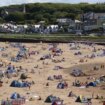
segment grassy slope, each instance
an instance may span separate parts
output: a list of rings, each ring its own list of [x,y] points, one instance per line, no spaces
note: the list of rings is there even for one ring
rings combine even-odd
[[[105,36],[99,36],[101,37],[97,36],[76,36],[65,34],[67,35],[60,35],[62,34],[58,35],[54,34],[55,35],[48,35],[34,34],[29,34],[31,35],[27,34],[0,34],[0,38],[7,38],[22,39],[28,39],[37,40],[52,41],[62,41],[67,42],[76,40],[77,41],[90,41],[101,42],[105,42]]]

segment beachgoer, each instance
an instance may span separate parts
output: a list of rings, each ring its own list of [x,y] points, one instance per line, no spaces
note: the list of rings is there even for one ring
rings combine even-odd
[[[49,82],[48,83],[47,81],[46,86],[49,86]]]

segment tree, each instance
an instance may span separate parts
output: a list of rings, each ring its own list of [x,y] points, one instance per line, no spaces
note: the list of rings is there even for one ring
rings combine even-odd
[[[44,20],[43,15],[42,14],[38,14],[34,16],[34,19],[38,22]]]
[[[4,19],[7,21],[16,21],[14,22],[24,21],[25,18],[23,13],[19,12],[13,12],[15,13],[11,13]]]
[[[66,15],[66,18],[71,18],[73,21],[76,17],[76,14],[72,13],[70,13]]]
[[[5,22],[0,16],[0,23],[4,23]]]
[[[25,14],[23,14],[23,5],[15,5],[7,7],[0,7],[0,17],[1,15],[1,11],[3,10],[7,10],[9,13],[9,15],[4,18],[4,20],[9,21],[14,21],[19,23],[20,22],[30,21],[31,23],[31,20],[37,22],[42,20],[47,21],[48,24],[53,24],[55,23],[57,18],[67,18],[76,19],[80,19],[79,15],[80,16],[83,13],[90,12],[103,13],[105,10],[105,5],[104,3],[96,4],[81,3],[79,4],[72,4],[56,3],[34,3],[32,4],[26,4],[26,9],[27,13]],[[11,9],[12,8],[15,12],[12,12]]]

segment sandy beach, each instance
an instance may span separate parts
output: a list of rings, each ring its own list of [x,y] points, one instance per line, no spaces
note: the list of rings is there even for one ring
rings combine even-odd
[[[25,105],[53,105],[50,103],[46,103],[45,101],[46,99],[49,95],[53,95],[60,98],[60,99],[64,101],[64,105],[88,105],[84,103],[75,102],[76,98],[77,97],[68,97],[69,92],[72,91],[76,96],[80,96],[81,95],[87,97],[92,97],[92,93],[94,96],[92,100],[92,105],[103,105],[100,99],[95,99],[96,95],[103,96],[103,101],[105,97],[105,90],[100,87],[105,86],[104,82],[101,83],[94,87],[92,86],[87,87],[89,88],[82,88],[74,86],[73,87],[73,82],[75,82],[75,80],[79,80],[80,82],[84,82],[88,81],[89,82],[94,81],[105,74],[105,67],[104,69],[105,63],[105,57],[104,52],[105,46],[99,45],[76,44],[64,43],[57,44],[55,48],[60,49],[60,53],[55,53],[58,54],[59,55],[53,55],[55,54],[50,48],[54,45],[47,43],[23,43],[17,47],[16,48],[16,43],[12,43],[6,42],[7,43],[1,42],[0,43],[0,48],[4,50],[0,50],[0,62],[4,64],[0,67],[0,70],[4,72],[6,71],[9,64],[14,67],[16,71],[18,70],[21,65],[22,68],[17,76],[10,76],[10,78],[4,77],[0,80],[3,82],[1,87],[0,88],[0,100],[6,100],[7,98],[10,99],[12,93],[16,92],[25,97],[26,99]],[[17,80],[21,81],[20,76],[23,72],[24,73],[29,77],[25,80],[29,82],[35,82],[29,87],[24,87],[20,88],[16,87],[10,87],[11,83],[13,80]],[[20,46],[24,46],[26,49],[26,55],[17,61],[13,61],[10,59],[16,57]],[[82,76],[73,77],[71,74],[74,69],[80,69],[86,75]],[[58,83],[63,81],[67,83],[69,87],[62,89],[58,89],[57,87]],[[48,80],[48,76],[52,77],[55,75],[62,75],[62,80],[58,79]],[[45,57],[44,60],[39,59],[45,55],[49,55],[50,53],[50,58]],[[38,100],[39,96],[41,97],[41,100]],[[29,98],[33,98],[32,102]],[[94,67],[96,67],[96,71],[95,69]]]

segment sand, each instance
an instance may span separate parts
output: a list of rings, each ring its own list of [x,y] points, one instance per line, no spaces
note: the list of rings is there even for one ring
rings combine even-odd
[[[25,45],[28,49],[30,51],[39,51],[39,54],[37,55],[32,55],[27,59],[23,59],[18,62],[13,62],[9,59],[13,56],[16,56],[18,49],[10,46],[9,43],[2,43],[1,41],[0,46],[1,47],[6,47],[6,50],[2,51],[0,51],[0,60],[1,60],[7,64],[10,63],[16,67],[18,66],[22,66],[23,68],[28,70],[27,75],[32,78],[29,78],[28,81],[34,81],[35,83],[36,84],[32,85],[30,89],[28,88],[18,88],[10,87],[11,82],[14,80],[18,80],[20,78],[18,77],[13,77],[10,79],[4,78],[3,81],[4,82],[2,87],[0,87],[0,100],[8,98],[10,98],[11,94],[15,92],[17,92],[24,96],[26,96],[27,100],[26,104],[24,105],[51,105],[51,103],[46,103],[44,102],[47,96],[49,96],[50,94],[54,94],[52,95],[59,97],[64,100],[64,104],[67,105],[83,105],[85,104],[77,103],[75,102],[76,98],[74,97],[68,97],[68,93],[71,91],[78,96],[81,95],[83,95],[87,97],[91,97],[93,92],[95,97],[97,94],[102,95],[105,97],[105,91],[100,88],[99,86],[97,87],[91,87],[82,89],[77,87],[72,86],[72,82],[74,82],[76,78],[77,79],[81,81],[85,81],[87,80],[87,76],[79,77],[74,77],[70,75],[70,72],[75,68],[79,68],[83,70],[84,70],[85,73],[92,74],[91,76],[97,78],[101,76],[101,75],[105,75],[105,69],[99,69],[98,71],[94,71],[93,68],[96,64],[99,68],[101,64],[104,64],[105,66],[105,56],[101,57],[101,56],[96,57],[92,59],[88,58],[84,58],[85,55],[93,54],[92,53],[93,48],[94,47],[81,44],[80,45],[80,49],[78,50],[70,50],[69,44],[62,44],[62,43],[58,45],[58,48],[61,48],[63,52],[64,53],[60,56],[55,57],[55,59],[59,59],[60,60],[63,58],[65,58],[65,62],[54,63],[51,59],[46,59],[44,62],[48,64],[49,65],[43,64],[43,62],[44,61],[39,60],[42,55],[51,53],[52,52],[48,50],[49,45],[45,43],[32,43],[28,44],[26,43],[22,44]],[[57,85],[59,82],[59,80],[57,80],[51,81],[47,80],[48,76],[52,76],[55,75],[62,75],[64,80],[68,83],[68,88],[66,89],[57,89]],[[27,92],[32,93],[30,94],[41,96],[42,100],[40,100],[40,101],[36,99],[33,101],[29,101],[29,98],[33,95],[28,95],[26,94]],[[102,103],[100,103],[100,100],[93,99],[92,101],[93,105],[102,105]],[[59,70],[53,70],[54,66],[61,66],[65,69]],[[104,49],[105,47],[105,46],[94,45],[96,49]],[[77,51],[81,51],[82,53],[82,55],[74,55],[75,51],[76,53]],[[87,60],[87,62],[79,62],[81,58]],[[8,54],[8,57],[3,57],[1,56],[3,53]],[[35,73],[30,73],[30,72],[33,68],[35,71]],[[6,70],[6,67],[1,67],[1,70]],[[46,83],[49,82],[49,86],[47,88]],[[37,64],[39,66],[38,68],[34,68]],[[97,53],[99,52],[98,50]],[[44,51],[43,49],[44,47]],[[8,80],[8,84],[7,82]]]

